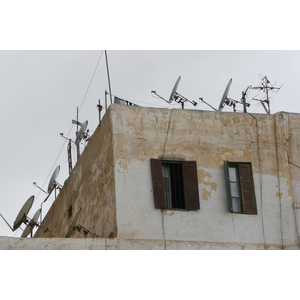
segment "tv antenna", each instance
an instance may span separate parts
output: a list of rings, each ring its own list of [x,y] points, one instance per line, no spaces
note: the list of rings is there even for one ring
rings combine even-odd
[[[170,95],[169,100],[167,100],[162,97],[155,92],[157,91],[151,91],[152,94],[154,94],[163,100],[170,104],[173,100],[174,101],[180,104],[181,104],[182,109],[184,109],[184,103],[187,102],[188,102],[194,105],[195,107],[197,104],[197,102],[188,100],[188,99],[178,93],[177,94],[177,90],[181,77],[180,75],[174,85],[174,86]]]
[[[267,114],[270,114],[270,102],[271,98],[269,96],[269,92],[272,91],[276,93],[281,89],[282,85],[279,88],[274,86],[278,83],[276,82],[272,84],[271,83],[267,77],[268,76],[263,76],[262,74],[258,74],[261,79],[261,81],[260,86],[254,87],[250,86],[248,87],[254,90],[264,91],[262,92],[265,93],[265,96],[261,99],[252,98],[251,100],[258,101],[261,103]]]
[[[31,220],[30,221],[28,225],[27,223],[27,225],[23,232],[21,236],[21,238],[24,238],[27,237],[30,233],[32,238],[32,236],[33,230],[35,226],[38,226],[38,224],[37,222],[39,217],[41,213],[41,209],[38,209]]]
[[[27,224],[29,220],[28,220],[27,216],[32,206],[34,200],[34,196],[31,196],[25,203],[22,207],[17,216],[14,222],[13,227],[8,223],[4,217],[0,214],[3,219],[13,232],[17,229],[19,228],[22,223]]]

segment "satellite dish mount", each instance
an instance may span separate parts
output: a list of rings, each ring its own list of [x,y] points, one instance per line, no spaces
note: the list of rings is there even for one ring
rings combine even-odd
[[[181,104],[182,109],[184,109],[184,103],[188,102],[194,105],[195,107],[197,104],[197,102],[188,100],[188,99],[178,93],[177,94],[177,90],[181,77],[180,75],[176,82],[170,95],[169,100],[167,100],[162,97],[155,92],[157,91],[154,91],[150,92],[154,94],[163,100],[170,104],[173,100],[174,101],[178,103]]]

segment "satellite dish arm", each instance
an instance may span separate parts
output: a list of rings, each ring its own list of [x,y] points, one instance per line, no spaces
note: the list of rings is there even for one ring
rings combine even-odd
[[[175,102],[177,98],[178,100],[178,97],[180,98],[179,101],[183,102],[182,101],[182,100],[186,102],[188,102],[194,105],[195,107],[197,104],[197,102],[196,101],[192,101],[186,98],[180,94],[176,92],[174,96],[174,98]]]
[[[213,110],[218,111],[218,110],[209,104],[205,101],[204,102],[203,98],[199,98],[200,102],[201,101],[213,109]]]
[[[168,101],[156,93],[156,91],[151,91],[151,93],[156,95],[157,96],[161,99],[167,102],[168,103],[170,102]]]
[[[2,215],[1,213],[0,215],[6,223],[10,228],[13,232],[14,231],[12,227],[10,225]]]

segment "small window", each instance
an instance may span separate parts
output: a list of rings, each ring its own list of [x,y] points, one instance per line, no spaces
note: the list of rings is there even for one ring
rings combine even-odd
[[[68,218],[69,220],[72,216],[72,206],[71,204],[68,210]]]
[[[197,169],[195,161],[167,161],[156,159],[150,159],[152,177],[154,200],[156,208],[175,209],[195,210],[200,209],[198,188]]]
[[[241,163],[224,161],[224,168],[226,185],[227,193],[228,206],[230,211],[234,213],[251,214],[257,214],[257,211],[252,172],[252,167],[251,163]]]

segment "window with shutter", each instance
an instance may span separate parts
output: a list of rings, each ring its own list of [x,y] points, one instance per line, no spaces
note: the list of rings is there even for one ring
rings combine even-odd
[[[198,187],[197,170],[196,161],[168,161],[156,159],[150,159],[152,179],[153,191],[155,207],[158,208],[177,209],[196,210],[200,209]]]
[[[253,178],[252,171],[252,167],[251,163],[244,163],[232,162],[224,161],[224,168],[226,187],[227,193],[228,207],[230,211],[234,213],[253,214],[257,214],[256,202],[254,188]]]

